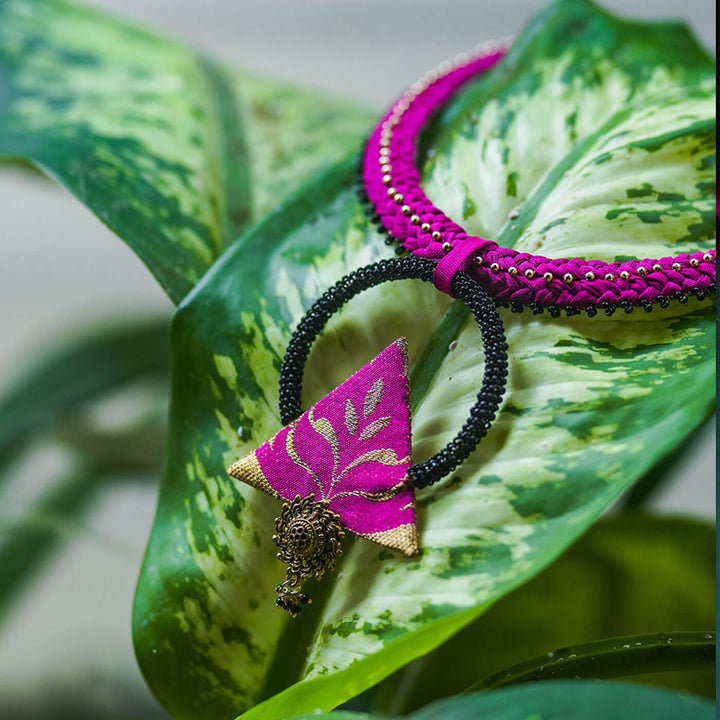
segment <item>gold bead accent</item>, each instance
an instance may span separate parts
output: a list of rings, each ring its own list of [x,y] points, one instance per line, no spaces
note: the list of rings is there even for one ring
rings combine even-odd
[[[401,193],[397,192],[394,196],[394,200],[398,205],[402,205],[404,201],[404,197]]]
[[[407,205],[403,205],[401,209],[402,213],[407,216],[411,216],[411,208]]]
[[[510,276],[514,277],[516,276],[518,271],[516,267],[512,266],[510,267],[509,267],[507,271]]]
[[[549,282],[552,281],[553,277],[553,275],[552,273],[548,271],[543,274],[543,280],[544,278],[545,282]]]
[[[491,271],[496,273],[499,272],[500,268],[499,264],[497,263],[492,263],[490,266]]]
[[[661,269],[661,265],[656,263],[652,266],[652,270],[655,272],[660,272],[662,268]]]
[[[525,277],[528,279],[533,279],[535,276],[535,271],[531,269],[527,269],[524,273]]]
[[[383,158],[380,167],[381,172],[385,174],[391,174],[392,172],[392,166],[387,162],[385,158]]]
[[[641,266],[640,265],[637,269],[637,273],[641,276],[645,276],[647,271],[645,267]]]
[[[570,284],[572,283],[574,279],[573,275],[569,273],[565,273],[563,276],[563,280],[566,284]]]
[[[474,265],[479,267],[483,265],[483,258],[480,256],[475,256],[473,260]]]
[[[433,231],[431,234],[432,239],[438,241],[440,240],[442,236],[440,232],[438,231]]]
[[[630,279],[629,278],[629,274],[627,271],[623,271],[620,273],[620,277],[624,280]]]
[[[390,143],[390,138],[385,136],[382,136],[380,140],[380,146],[383,148],[389,147]]]
[[[423,223],[421,226],[421,231],[425,233],[431,232],[430,231],[431,227],[430,224],[426,223]]]
[[[397,192],[397,190],[393,187],[392,186],[388,188],[387,192],[388,196],[393,197]]]
[[[691,267],[697,267],[699,263],[698,259],[697,258],[694,258],[690,259],[689,263]]]
[[[444,242],[442,245],[442,249],[446,254],[450,252],[453,248],[452,244],[448,242]]]
[[[615,279],[615,278],[614,274],[610,273],[607,273],[604,277],[605,280],[609,282],[613,282]]]
[[[594,272],[590,271],[589,271],[585,273],[585,279],[589,281],[595,280],[595,276]]]
[[[389,185],[392,181],[392,176],[388,174],[384,174],[386,175],[383,175],[382,180],[385,185]]]
[[[678,271],[681,269],[681,265],[679,263],[675,262],[671,266],[674,271]]]
[[[711,262],[712,260],[712,255],[709,253],[705,253],[703,256],[703,261],[707,262]]]
[[[389,156],[390,154],[390,149],[387,147],[381,147],[378,153],[382,156]]]
[[[415,225],[421,224],[420,223],[420,217],[417,215],[412,215],[410,218],[410,222]]]

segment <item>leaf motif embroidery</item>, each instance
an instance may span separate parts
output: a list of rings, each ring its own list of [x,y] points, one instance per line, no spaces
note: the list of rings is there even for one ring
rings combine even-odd
[[[320,480],[315,473],[299,456],[296,450],[294,442],[295,440],[295,424],[291,424],[290,429],[286,437],[286,450],[293,463],[307,472],[320,491],[323,500],[325,496],[325,490]]]
[[[358,439],[363,440],[369,439],[387,427],[390,421],[390,416],[380,418],[372,422],[363,429]]]
[[[383,379],[381,376],[375,382],[365,396],[363,411],[364,417],[368,417],[377,407],[381,400],[384,386]]]
[[[348,430],[353,437],[357,431],[358,417],[351,399],[348,398],[346,405],[345,416],[345,423]]]
[[[375,449],[359,456],[345,467],[341,475],[353,468],[365,463],[374,461],[390,466],[401,465],[407,462],[407,458],[399,459],[393,449]]]
[[[308,414],[308,419],[313,429],[325,438],[331,446],[335,462],[336,469],[339,462],[339,455],[340,451],[338,439],[335,430],[327,418],[320,418],[316,420],[313,415],[313,407]]]
[[[374,502],[383,502],[394,498],[402,491],[407,489],[407,485],[405,479],[391,488],[373,493],[366,492],[358,490],[342,492],[334,494],[333,498],[350,497],[361,497]],[[412,502],[401,509],[412,508]]]

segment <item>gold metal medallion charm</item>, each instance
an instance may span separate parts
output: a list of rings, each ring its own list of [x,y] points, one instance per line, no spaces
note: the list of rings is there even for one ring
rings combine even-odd
[[[279,595],[275,604],[285,610],[293,617],[297,616],[304,604],[311,602],[309,596],[298,591],[302,582],[312,576],[319,580],[326,571],[333,570],[337,559],[342,553],[340,543],[345,534],[339,516],[328,508],[328,501],[315,501],[312,496],[302,497],[298,494],[293,501],[284,503],[280,515],[275,521],[277,533],[272,537],[278,548],[277,557],[288,566],[285,582],[275,588]]]

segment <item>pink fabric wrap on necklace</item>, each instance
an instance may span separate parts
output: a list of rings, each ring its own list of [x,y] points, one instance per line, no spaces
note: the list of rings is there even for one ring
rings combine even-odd
[[[543,307],[561,307],[577,310],[618,305],[627,307],[642,306],[648,311],[656,301],[664,307],[669,298],[696,294],[700,299],[708,292],[714,292],[716,279],[716,252],[714,248],[664,257],[609,262],[579,258],[550,258],[501,247],[496,242],[471,236],[427,198],[423,190],[416,158],[420,135],[430,117],[468,80],[494,67],[506,54],[506,47],[492,47],[479,56],[446,63],[442,71],[434,71],[410,87],[392,106],[371,135],[366,145],[362,171],[367,197],[386,232],[407,250],[419,256],[442,261],[450,256],[436,275],[436,287],[450,293],[453,271],[466,270],[490,294],[505,302]]]

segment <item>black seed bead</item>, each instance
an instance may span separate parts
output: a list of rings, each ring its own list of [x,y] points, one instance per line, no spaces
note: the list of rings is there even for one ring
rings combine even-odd
[[[670,305],[669,300],[667,297],[661,295],[657,297],[657,301],[659,304],[661,308],[666,308]]]
[[[679,303],[683,304],[687,303],[688,299],[687,295],[681,292],[679,292],[675,296]]]
[[[548,312],[550,313],[551,317],[555,318],[560,317],[561,312],[559,306],[555,305],[549,305],[547,308]]]
[[[628,314],[632,313],[634,309],[632,305],[629,301],[625,300],[626,301],[620,301],[618,304],[624,311],[627,315]]]
[[[649,313],[650,311],[651,313],[653,309],[653,305],[652,302],[646,300],[642,302],[642,306],[645,311]]]
[[[597,314],[597,308],[593,306],[588,306],[585,310],[588,317],[592,318],[596,316]]]
[[[516,313],[522,313],[524,309],[524,307],[520,302],[514,301],[512,302],[511,303],[511,312]]]

